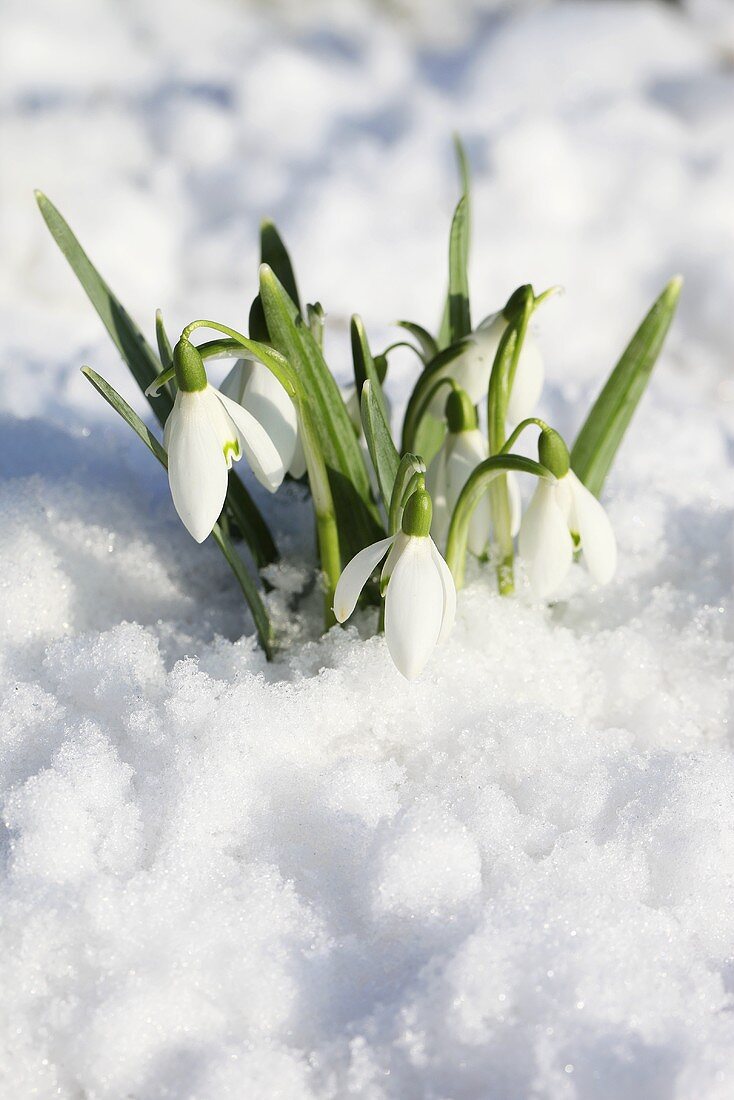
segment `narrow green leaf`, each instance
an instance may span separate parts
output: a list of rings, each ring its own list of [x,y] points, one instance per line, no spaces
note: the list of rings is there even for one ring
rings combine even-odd
[[[273,655],[273,631],[268,615],[254,582],[230,540],[219,524],[215,524],[212,535],[236,577],[252,615],[260,642],[269,661]],[[100,376],[89,367],[83,367],[82,372],[89,382],[134,431],[163,466],[167,469],[167,454],[160,442],[155,438],[138,415],[124,399]]]
[[[167,370],[171,368],[173,364],[173,357],[171,344],[166,331],[163,320],[161,310],[156,310],[156,336],[160,361],[163,369]]]
[[[408,332],[417,340],[425,363],[429,362],[437,355],[439,350],[438,345],[433,337],[426,329],[419,325],[408,321],[398,321],[397,324]]]
[[[454,147],[460,179],[462,194],[468,197],[470,196],[470,189],[471,177],[469,160],[462,140],[459,134],[455,133],[453,137]]]
[[[403,423],[403,431],[401,447],[403,452],[418,452],[430,463],[429,449],[421,449],[417,442],[423,421],[428,421],[426,433],[429,439],[437,434],[443,423],[426,411],[432,400],[434,387],[440,379],[451,377],[450,363],[464,350],[461,342],[442,349],[427,365],[424,371],[418,378],[407,405]]]
[[[449,281],[448,304],[450,342],[454,343],[471,333],[471,324],[468,277],[469,229],[469,197],[465,193],[458,203],[451,228],[449,251]]]
[[[266,218],[261,224],[260,242],[261,246],[261,263],[269,265],[288,296],[294,304],[300,316],[301,306],[293,266],[287,249],[274,223]]]
[[[389,418],[381,382],[379,378],[371,352],[363,322],[357,314],[351,317],[350,329],[351,347],[353,359],[355,380],[358,395],[360,399],[364,382],[368,380],[372,382],[372,389],[373,395],[379,402],[385,422],[389,424]]]
[[[278,560],[279,553],[271,532],[264,518],[235,469],[230,469],[228,477],[228,488],[225,506],[239,533],[246,543],[258,568],[261,568]]]
[[[146,445],[162,465],[167,469],[167,454],[161,443],[150,431],[139,416],[125,400],[99,375],[89,367],[83,366],[80,371],[108,403],[126,422]]]
[[[449,252],[449,289],[445,303],[437,341],[437,349],[441,350],[471,331],[469,307],[467,266],[470,240],[470,174],[468,158],[459,135],[454,135],[454,144],[461,186],[461,200],[452,221]],[[457,222],[460,207],[461,212]]]
[[[382,531],[377,510],[372,499],[369,479],[362,454],[339,388],[324,360],[323,355],[309,328],[301,321],[296,307],[271,269],[263,264],[260,274],[260,290],[269,332],[274,346],[297,372],[308,397],[325,459],[335,506],[343,561],[347,561],[360,549],[379,538]]]
[[[571,464],[574,471],[592,493],[599,496],[618,449],[637,405],[648,383],[674,315],[682,286],[682,277],[676,277],[669,282],[638,328],[595,402],[579,432],[571,452]]]
[[[267,611],[254,582],[231,540],[219,524],[215,524],[212,532],[212,536],[222,552],[237,580],[250,610],[260,643],[269,661],[273,659],[274,651],[274,632]]]
[[[400,461],[400,457],[395,447],[383,409],[374,389],[372,379],[367,379],[363,384],[361,398],[361,418],[366,441],[376,475],[386,515],[389,515],[392,492]]]
[[[161,371],[161,364],[135,323],[96,270],[63,217],[45,195],[37,190],[36,197],[40,211],[53,237],[69,263],[120,353],[143,392]],[[147,398],[160,424],[164,424],[172,406],[171,394],[164,391],[156,398]]]

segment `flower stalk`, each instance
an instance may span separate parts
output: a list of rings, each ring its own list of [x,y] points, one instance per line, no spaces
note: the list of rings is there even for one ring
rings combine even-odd
[[[505,441],[509,399],[530,317],[533,310],[535,301],[531,286],[521,288],[522,296],[501,338],[490,376],[487,404],[488,438],[490,457],[501,454]],[[501,472],[491,480],[490,493],[494,538],[497,552],[497,574],[499,591],[502,596],[514,593],[514,553],[511,506],[506,476]]]
[[[506,481],[506,472],[527,473],[541,479],[552,479],[553,475],[538,462],[518,455],[506,455],[498,454],[490,457],[477,466],[463,487],[453,512],[447,540],[446,561],[453,575],[457,589],[463,587],[471,517],[483,495],[501,480]]]

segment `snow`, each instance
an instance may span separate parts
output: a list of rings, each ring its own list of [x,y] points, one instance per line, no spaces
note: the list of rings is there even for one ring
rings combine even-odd
[[[734,132],[731,7],[705,0],[680,8],[650,3],[411,4],[400,20],[365,2],[260,5],[6,0],[2,15],[0,217],[1,247],[0,499],[3,873],[0,967],[0,1096],[78,1100],[343,1100],[541,1100],[728,1100],[734,1090],[734,763],[731,750],[734,524],[732,340]],[[552,608],[496,597],[489,573],[471,568],[452,639],[413,685],[395,672],[368,613],[319,639],[316,590],[305,595],[313,563],[309,507],[295,488],[261,500],[285,551],[268,600],[284,648],[266,664],[227,568],[212,545],[196,546],[176,520],[161,470],[77,372],[86,361],[145,409],[39,219],[30,189],[40,185],[65,214],[111,284],[150,334],[156,305],[173,331],[198,315],[242,325],[255,287],[257,218],[273,214],[291,246],[304,296],[327,306],[330,358],[344,382],[349,374],[347,316],[359,310],[376,347],[394,337],[396,316],[434,325],[444,290],[446,231],[456,191],[449,135],[463,132],[476,168],[472,278],[476,316],[495,310],[519,281],[567,288],[537,316],[549,379],[540,412],[571,438],[602,379],[655,294],[679,270],[687,278],[679,315],[652,385],[625,443],[605,497],[620,543],[620,571],[609,588],[595,589],[578,566]],[[416,371],[409,353],[394,355],[388,385],[398,407]]]

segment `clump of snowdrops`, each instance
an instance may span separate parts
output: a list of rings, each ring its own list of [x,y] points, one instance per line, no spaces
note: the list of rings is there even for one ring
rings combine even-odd
[[[617,554],[614,533],[599,496],[625,430],[648,381],[676,307],[682,280],[672,279],[643,320],[599,394],[570,449],[554,427],[533,415],[544,383],[542,353],[529,329],[534,314],[557,288],[536,294],[531,285],[519,286],[497,310],[473,325],[468,283],[470,200],[466,157],[457,142],[463,191],[450,226],[447,302],[438,332],[401,320],[402,339],[375,355],[359,316],[350,321],[355,385],[342,393],[322,354],[325,313],[319,303],[302,306],[290,257],[273,223],[262,224],[259,289],[250,309],[247,334],[214,320],[196,319],[186,326],[172,348],[159,312],[156,317],[157,355],[98,273],[56,208],[41,194],[36,195],[45,220],[163,428],[162,444],[111,385],[86,366],[82,372],[167,469],[174,507],[197,543],[213,536],[239,582],[268,658],[276,645],[256,571],[278,559],[278,550],[265,518],[234,469],[242,459],[266,490],[277,493],[286,478],[303,479],[313,502],[327,628],[347,619],[360,601],[385,604],[377,619],[396,667],[408,679],[416,678],[453,625],[457,588],[462,587],[467,553],[484,562],[489,584],[493,571],[503,597],[514,592],[516,540],[534,596],[543,601],[556,593],[578,554],[596,583],[605,585],[615,573]],[[408,342],[423,365],[406,409],[399,437],[393,435],[388,401],[390,352]],[[218,389],[209,382],[208,364],[220,358],[234,359],[232,370]],[[518,438],[528,430],[537,433],[537,461],[513,452]],[[518,475],[535,481],[530,502],[522,515]],[[245,543],[256,568],[253,576],[235,544]]]

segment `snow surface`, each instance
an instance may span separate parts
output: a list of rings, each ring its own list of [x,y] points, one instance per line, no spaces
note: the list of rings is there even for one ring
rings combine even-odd
[[[730,747],[734,536],[734,205],[734,23],[730,4],[698,0],[685,11],[649,3],[411,4],[415,26],[361,2],[250,7],[234,3],[4,0],[0,33],[2,406],[0,505],[3,842],[0,1097],[102,1100],[342,1100],[728,1100],[734,1093],[734,761]],[[285,552],[269,601],[285,645],[277,663],[265,664],[229,573],[213,546],[197,547],[177,522],[158,466],[77,373],[87,361],[143,408],[98,323],[39,220],[30,189],[40,185],[65,213],[109,281],[150,333],[156,305],[173,331],[198,315],[242,325],[255,284],[257,218],[274,215],[291,246],[305,296],[328,307],[331,358],[344,381],[350,372],[345,320],[357,309],[378,348],[398,315],[434,324],[444,288],[446,232],[456,191],[449,136],[463,132],[476,167],[472,277],[477,315],[496,309],[518,282],[567,287],[537,318],[550,376],[541,412],[569,436],[653,295],[679,270],[687,277],[679,318],[605,494],[621,545],[619,578],[597,591],[578,567],[553,608],[497,598],[488,571],[471,573],[451,642],[412,686],[395,673],[368,616],[318,639],[314,593],[292,608],[313,567],[308,506],[293,488],[264,503]],[[416,370],[409,354],[394,357],[389,386],[398,405]]]

